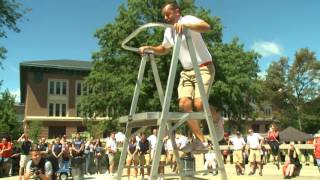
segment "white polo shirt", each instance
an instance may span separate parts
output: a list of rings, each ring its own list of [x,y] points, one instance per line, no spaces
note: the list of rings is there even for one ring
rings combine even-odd
[[[194,31],[190,30],[189,33],[190,31],[191,38],[195,48],[196,55],[197,61],[199,65],[207,62],[211,62],[212,58],[204,41],[201,35],[201,33]],[[192,63],[185,36],[186,35],[182,35],[182,39],[179,57],[181,63],[184,69],[192,69]],[[166,28],[164,34],[164,38],[162,44],[165,48],[171,48],[174,44],[176,41],[177,36],[178,36],[172,28]],[[191,23],[196,23],[204,21],[196,17],[189,15],[180,18],[181,19],[177,22],[184,24]]]
[[[260,140],[264,139],[263,138],[260,134],[256,133],[253,133],[251,136],[250,133],[247,137],[247,144],[248,144],[250,148],[255,149],[257,149],[258,148],[260,144]]]
[[[153,135],[151,135],[146,139],[149,141],[151,149],[154,150],[156,146],[157,138],[156,136],[152,134]]]
[[[245,142],[243,138],[244,137],[241,137],[233,136],[230,140],[233,145],[233,149],[235,150],[239,150],[243,148],[246,143]]]

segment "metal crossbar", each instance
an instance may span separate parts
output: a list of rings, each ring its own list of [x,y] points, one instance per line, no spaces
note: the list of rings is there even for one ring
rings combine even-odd
[[[199,90],[204,109],[204,112],[186,113],[170,112],[170,106],[177,67],[180,48],[181,44],[182,34],[179,34],[174,45],[169,74],[165,94],[163,92],[157,68],[152,51],[147,51],[142,57],[131,106],[130,111],[128,116],[121,117],[119,121],[126,124],[125,140],[119,163],[116,180],[121,180],[126,157],[129,139],[133,127],[153,126],[158,125],[159,127],[155,151],[152,159],[151,172],[150,176],[151,180],[155,180],[159,177],[158,170],[163,142],[165,132],[168,132],[174,149],[174,155],[179,165],[180,174],[178,174],[181,179],[199,179],[192,176],[199,172],[188,173],[190,172],[183,172],[182,167],[182,163],[179,157],[177,147],[174,136],[173,131],[181,125],[187,120],[192,119],[201,120],[206,119],[211,137],[213,141],[215,153],[216,153],[221,177],[222,180],[227,180],[227,176],[219,147],[218,140],[216,136],[216,131],[213,122],[213,118],[210,109],[207,96],[205,92],[204,85],[200,74],[200,70],[197,63],[196,56],[194,48],[189,31],[188,29],[183,32],[185,34],[187,43],[189,49],[194,71],[196,75],[196,80],[199,85]],[[150,61],[154,77],[162,108],[162,112],[149,112],[136,114],[137,103],[139,98],[140,89],[147,61]],[[127,37],[122,43],[122,47],[130,51],[138,52],[138,48],[130,47],[125,44],[135,37],[138,33],[147,28],[154,27],[172,27],[171,25],[158,23],[149,23],[139,28]],[[171,176],[171,174],[163,174],[162,176]]]

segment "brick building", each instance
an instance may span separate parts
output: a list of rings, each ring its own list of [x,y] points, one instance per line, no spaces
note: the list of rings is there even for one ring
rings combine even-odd
[[[88,76],[91,68],[91,62],[87,61],[67,60],[48,60],[44,61],[28,61],[20,63],[20,81],[21,101],[25,106],[23,123],[25,132],[29,129],[30,122],[35,121],[41,122],[40,136],[42,137],[53,138],[58,135],[60,136],[66,134],[69,138],[72,133],[83,131],[85,128],[82,124],[82,119],[79,115],[77,108],[77,105],[82,95],[87,94],[87,88],[83,86],[83,81],[85,76]]]

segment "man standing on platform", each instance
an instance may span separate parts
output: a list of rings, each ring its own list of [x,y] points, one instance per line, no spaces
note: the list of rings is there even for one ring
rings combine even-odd
[[[174,28],[166,28],[162,44],[157,46],[143,46],[139,48],[140,53],[144,53],[146,49],[160,54],[168,52],[170,48],[174,46],[178,34],[182,33],[184,29],[189,29],[192,41],[194,45],[197,59],[206,93],[208,95],[214,79],[215,70],[212,62],[212,58],[202,38],[201,33],[210,31],[211,29],[208,23],[196,17],[190,15],[182,16],[180,12],[180,8],[175,3],[168,3],[161,9],[166,22],[174,26]],[[203,104],[201,99],[197,81],[196,80],[189,51],[186,40],[185,35],[183,35],[179,58],[183,68],[182,72],[180,74],[180,81],[178,87],[178,94],[180,111],[185,112],[199,111],[203,111]],[[187,124],[197,138],[195,150],[200,150],[207,149],[207,142],[205,142],[205,138],[200,128],[199,122],[196,120],[188,120]],[[211,108],[218,138],[218,140],[222,139],[224,130],[223,127],[223,123],[219,113],[213,108]]]

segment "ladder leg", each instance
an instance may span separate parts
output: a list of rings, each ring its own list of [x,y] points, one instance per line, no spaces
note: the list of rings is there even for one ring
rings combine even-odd
[[[127,129],[125,135],[125,140],[123,146],[123,150],[122,150],[119,162],[117,174],[117,180],[121,180],[122,175],[125,164],[125,160],[127,155],[127,152],[129,141],[131,134],[132,128],[127,126]]]
[[[159,130],[157,136],[157,141],[155,151],[153,154],[152,161],[151,173],[150,174],[151,180],[156,180],[158,177],[158,169],[160,161],[162,146],[163,148],[163,140],[165,133],[165,126],[159,126]]]
[[[173,150],[177,165],[179,169],[180,174],[182,173],[183,169],[182,167],[182,163],[180,158],[177,146],[175,139],[175,134],[173,133],[171,124],[168,123],[168,127],[170,135],[170,137],[169,135],[173,148]],[[183,177],[181,174],[180,177],[180,178],[184,178]]]
[[[187,44],[190,54],[193,66],[196,76],[196,80],[198,84],[200,94],[204,109],[204,111],[209,129],[212,139],[214,147],[215,152],[217,156],[219,168],[221,172],[221,178],[224,180],[228,180],[227,176],[222,158],[221,152],[219,146],[215,127],[213,123],[213,119],[209,105],[208,99],[204,87],[203,81],[200,73],[200,69],[197,62],[196,57],[195,49],[191,39],[191,37],[190,33],[187,29],[186,34],[186,40]]]

